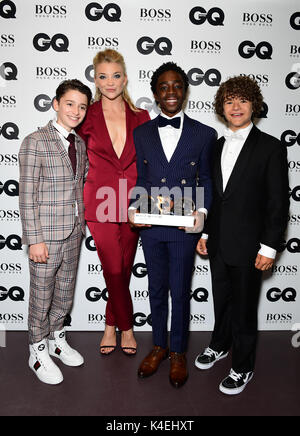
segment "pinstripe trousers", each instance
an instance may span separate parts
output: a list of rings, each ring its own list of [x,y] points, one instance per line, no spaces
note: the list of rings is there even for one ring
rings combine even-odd
[[[49,252],[49,258],[46,264],[40,263],[36,263],[29,259],[30,281],[30,289],[28,319],[29,342],[32,344],[39,342],[45,338],[54,339],[54,332],[62,329],[65,317],[70,312],[73,302],[78,263],[82,237],[82,232],[78,217],[73,230],[66,240],[58,241],[45,241]]]

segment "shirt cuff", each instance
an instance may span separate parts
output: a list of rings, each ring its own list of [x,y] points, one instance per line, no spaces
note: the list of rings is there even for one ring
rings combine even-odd
[[[261,247],[258,253],[259,254],[266,257],[273,259],[275,259],[277,252],[276,250],[263,244],[259,244],[261,245]]]
[[[208,210],[204,208],[200,208],[199,207],[198,212],[203,213],[205,214],[205,218],[207,218],[208,211],[206,211]]]
[[[208,239],[208,234],[204,233],[202,233],[201,238],[204,239]]]

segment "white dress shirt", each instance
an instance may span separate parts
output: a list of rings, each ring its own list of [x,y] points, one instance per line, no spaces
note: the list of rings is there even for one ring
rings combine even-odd
[[[76,136],[77,136],[77,134],[73,128],[70,132],[65,129],[64,127],[57,123],[57,119],[53,119],[52,123],[54,127],[57,131],[59,137],[67,152],[68,154],[68,148],[70,144],[68,140],[67,139],[68,135],[72,133],[73,134]],[[76,200],[75,207],[75,216],[78,217],[78,205]],[[76,140],[75,142],[75,147],[77,151],[76,144]]]
[[[225,191],[228,181],[231,175],[233,169],[238,157],[249,134],[253,126],[253,123],[249,123],[251,124],[245,128],[241,129],[234,132],[227,127],[224,132],[225,141],[222,152],[221,161],[221,165],[223,184],[223,192]],[[261,243],[261,247],[258,253],[263,256],[274,259],[276,256],[276,250]],[[201,238],[207,239],[209,235],[205,234],[202,234]]]

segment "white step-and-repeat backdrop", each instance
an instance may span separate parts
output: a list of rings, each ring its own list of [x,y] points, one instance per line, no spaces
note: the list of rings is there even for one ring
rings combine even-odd
[[[249,75],[257,80],[265,98],[265,104],[258,123],[259,128],[281,139],[288,149],[291,206],[285,247],[271,273],[266,274],[263,282],[259,310],[259,329],[264,330],[287,330],[300,320],[300,266],[299,262],[300,242],[299,230],[300,216],[300,18],[299,0],[250,0],[204,1],[188,0],[182,3],[171,0],[117,0],[111,3],[105,0],[2,0],[0,4],[0,275],[0,325],[8,330],[26,330],[29,281],[27,249],[21,246],[21,226],[18,207],[19,177],[17,156],[22,139],[29,133],[46,124],[55,115],[51,105],[57,85],[65,79],[78,78],[88,85],[94,93],[92,59],[99,50],[110,48],[120,51],[125,57],[128,71],[130,93],[137,106],[148,109],[152,118],[158,114],[149,85],[152,72],[161,64],[168,61],[176,61],[187,73],[191,84],[186,109],[188,115],[214,127],[221,136],[224,126],[215,116],[212,102],[220,82],[233,75]],[[107,292],[102,271],[92,239],[89,235],[82,245],[75,299],[69,328],[75,330],[100,330],[104,329]],[[191,330],[212,330],[214,321],[209,262],[196,255],[191,288]],[[135,331],[151,330],[151,319],[148,296],[147,272],[142,249],[139,244],[132,275],[131,288],[134,307]]]

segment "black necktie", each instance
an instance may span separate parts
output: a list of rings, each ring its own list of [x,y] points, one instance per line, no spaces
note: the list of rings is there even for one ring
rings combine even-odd
[[[164,127],[168,125],[170,125],[175,128],[178,129],[180,128],[180,124],[181,118],[179,117],[172,118],[168,119],[159,115],[158,120],[158,126],[160,127]]]
[[[76,174],[76,156],[75,139],[75,135],[73,134],[69,134],[67,138],[70,144],[68,149],[68,153],[71,163],[73,170],[75,176]]]

